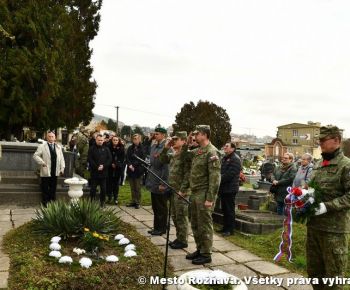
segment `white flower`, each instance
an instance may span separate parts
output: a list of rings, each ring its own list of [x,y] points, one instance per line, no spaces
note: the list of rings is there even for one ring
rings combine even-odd
[[[73,261],[71,257],[69,256],[64,256],[59,259],[59,263],[60,263],[67,264],[65,263],[71,264]]]
[[[120,240],[124,238],[124,235],[120,234],[116,235],[114,239],[116,240]]]
[[[107,262],[118,262],[119,261],[118,257],[114,255],[109,255],[111,256],[107,256],[106,259]]]
[[[82,258],[81,258],[79,262],[81,266],[85,268],[89,268],[92,264],[92,260],[89,258],[84,257]]]
[[[49,256],[57,258],[59,258],[63,255],[58,251],[51,251],[49,254]]]
[[[122,238],[119,242],[119,245],[126,245],[130,243],[130,240],[126,238]]]
[[[135,250],[136,248],[134,244],[130,244],[126,246],[124,250],[126,251],[124,252],[126,252],[130,250]]]
[[[51,238],[51,243],[59,243],[61,239],[61,237],[57,236],[55,236]]]
[[[78,248],[74,248],[73,251],[75,253],[78,255],[84,254],[86,251],[83,249]]]
[[[49,247],[52,251],[53,250],[57,251],[61,250],[61,246],[57,243],[51,243]]]
[[[130,250],[126,252],[125,252],[124,256],[127,257],[132,257],[137,255],[135,251],[131,250]]]

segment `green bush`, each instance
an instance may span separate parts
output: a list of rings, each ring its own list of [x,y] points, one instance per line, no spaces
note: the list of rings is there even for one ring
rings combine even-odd
[[[104,233],[116,232],[119,223],[119,219],[116,215],[116,210],[114,209],[101,208],[98,202],[92,201],[88,199],[80,199],[77,203],[72,203],[61,200],[49,203],[46,208],[42,206],[39,210],[36,210],[36,217],[34,220],[34,228],[37,233],[61,236],[64,238],[78,236],[83,236],[83,228],[88,228],[92,231],[97,231]]]

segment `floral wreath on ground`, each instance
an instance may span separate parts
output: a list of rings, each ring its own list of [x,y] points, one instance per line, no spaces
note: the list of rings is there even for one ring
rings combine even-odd
[[[103,241],[109,241],[109,235],[101,234],[95,231],[90,231],[90,229],[85,227],[83,236],[81,242],[85,249],[78,248],[74,248],[73,251],[77,256],[84,255],[94,256],[101,260],[101,259],[111,263],[115,263],[119,261],[119,258],[115,255],[109,255],[105,257],[102,256],[98,256],[98,251],[103,245]],[[62,237],[56,236],[51,238],[51,243],[49,246],[50,251],[49,256],[58,259],[59,264],[69,264],[73,263],[73,258],[70,256],[62,256],[61,250],[62,248],[59,243]],[[121,246],[125,246],[124,251],[124,257],[132,257],[137,256],[136,250],[136,246],[130,243],[130,240],[121,234],[119,234],[114,237],[114,240]],[[79,259],[79,264],[84,268],[89,268],[93,263],[93,259],[87,257],[83,257]]]

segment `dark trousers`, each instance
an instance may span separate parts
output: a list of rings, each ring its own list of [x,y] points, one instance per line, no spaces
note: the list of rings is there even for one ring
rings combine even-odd
[[[109,200],[111,200],[113,195],[114,202],[115,201],[117,201],[119,192],[119,187],[121,175],[121,171],[119,170],[112,170],[109,172],[107,188],[107,193]]]
[[[106,191],[107,178],[100,178],[92,177],[91,180],[90,196],[91,200],[95,200],[96,198],[96,189],[99,184],[100,187],[100,202],[101,206],[104,205],[105,201]]]
[[[141,201],[141,181],[142,177],[135,178],[131,177],[129,177],[129,182],[131,191],[132,203],[134,203],[140,205]]]
[[[280,202],[278,201],[276,202],[277,206],[277,214],[280,215],[284,215],[284,202]]]
[[[168,197],[164,194],[159,194],[151,193],[152,209],[154,213],[154,230],[165,232],[166,230],[167,221],[168,205],[167,200],[168,202]]]
[[[222,193],[224,194],[220,194],[221,207],[223,214],[223,231],[228,232],[233,232],[235,227],[235,199],[236,193]]]
[[[56,194],[57,180],[57,176],[53,176],[51,177],[41,177],[41,181],[42,199],[42,203],[46,206],[48,202],[56,200]]]

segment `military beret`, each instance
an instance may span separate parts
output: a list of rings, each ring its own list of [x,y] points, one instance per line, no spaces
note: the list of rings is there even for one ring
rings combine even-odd
[[[328,126],[322,126],[320,129],[319,139],[322,139],[328,136],[335,135],[341,135],[340,129],[336,126],[330,125],[326,125]]]
[[[193,134],[197,134],[199,132],[206,132],[210,131],[210,126],[208,125],[198,125],[195,127],[195,131],[193,131]]]
[[[175,139],[179,138],[180,139],[186,139],[187,137],[187,132],[185,131],[180,131],[176,132],[172,138]]]
[[[160,126],[159,126],[155,128],[155,132],[157,132],[165,134],[167,133],[167,130],[164,128]]]

